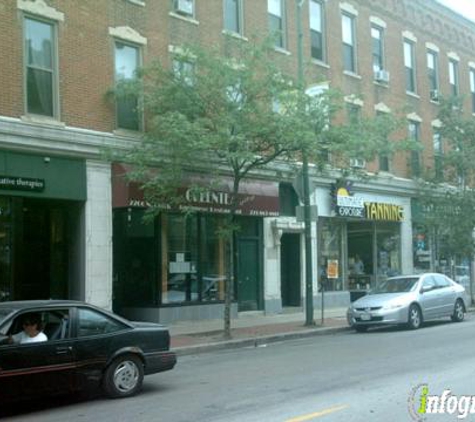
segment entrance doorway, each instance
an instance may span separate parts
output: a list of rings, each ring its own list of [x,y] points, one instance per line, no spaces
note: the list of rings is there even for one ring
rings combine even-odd
[[[282,306],[286,307],[295,306],[301,306],[301,272],[300,249],[300,234],[296,233],[283,233],[281,239],[281,288]]]
[[[239,311],[248,311],[257,310],[259,307],[259,281],[258,250],[259,242],[255,239],[238,239],[238,305]]]
[[[0,197],[0,300],[63,299],[69,298],[70,280],[71,277],[69,261],[70,245],[72,229],[72,220],[78,218],[78,205],[72,202],[11,197]]]

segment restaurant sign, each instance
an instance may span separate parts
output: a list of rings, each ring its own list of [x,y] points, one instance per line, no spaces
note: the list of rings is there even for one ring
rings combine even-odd
[[[370,220],[391,221],[401,222],[404,218],[404,211],[402,206],[398,205],[373,201],[368,201],[364,198],[352,192],[352,186],[351,182],[340,182],[334,185],[332,190],[333,208],[337,216],[351,218],[358,218]]]

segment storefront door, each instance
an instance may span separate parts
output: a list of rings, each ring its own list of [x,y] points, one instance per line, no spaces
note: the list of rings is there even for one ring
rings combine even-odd
[[[257,310],[259,307],[259,268],[258,261],[259,243],[257,239],[239,239],[238,244],[238,297],[239,311]]]
[[[301,264],[300,259],[300,234],[290,233],[284,233],[281,238],[281,284],[282,306],[301,306],[301,275],[300,268]]]

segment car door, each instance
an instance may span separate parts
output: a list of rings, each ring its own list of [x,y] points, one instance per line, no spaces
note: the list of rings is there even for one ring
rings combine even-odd
[[[67,327],[60,327],[60,331],[56,338],[44,342],[21,344],[0,344],[0,396],[6,400],[68,391],[74,387],[74,355],[71,340],[68,335]],[[41,313],[43,321],[47,317],[49,310],[34,310]],[[19,324],[15,321],[10,321],[11,329],[18,330]],[[68,309],[56,310],[67,317]],[[14,318],[22,319],[22,313]]]
[[[419,296],[419,300],[422,310],[423,314],[423,318],[426,320],[435,318],[439,302],[439,295],[438,295],[436,282],[432,275],[424,275],[421,285],[421,290]]]
[[[118,320],[94,308],[85,306],[75,308],[74,345],[78,367],[77,372],[77,382],[81,388],[87,385],[96,384],[100,383],[103,371],[112,354],[118,346],[117,340],[119,332],[126,332],[132,328]]]
[[[450,281],[447,277],[441,274],[435,274],[434,277],[436,281],[438,288],[439,295],[438,312],[439,317],[449,316],[453,313],[456,296],[456,291],[454,287]]]

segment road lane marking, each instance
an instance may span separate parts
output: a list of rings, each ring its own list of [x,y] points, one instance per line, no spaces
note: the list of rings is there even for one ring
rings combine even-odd
[[[342,406],[337,406],[330,408],[317,412],[309,414],[286,420],[286,422],[302,422],[317,418],[323,416],[339,411],[343,410],[349,407],[348,405],[340,405]]]

